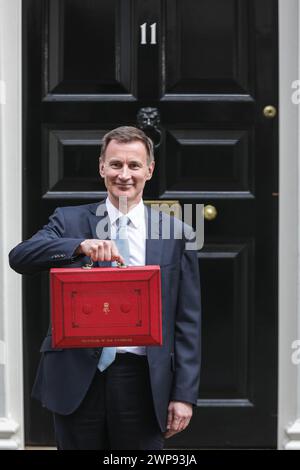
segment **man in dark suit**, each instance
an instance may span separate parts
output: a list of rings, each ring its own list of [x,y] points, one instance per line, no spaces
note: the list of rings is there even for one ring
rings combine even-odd
[[[141,131],[133,127],[122,127],[109,132],[104,138],[99,164],[99,172],[105,183],[108,193],[107,199],[101,203],[58,208],[50,218],[49,223],[28,240],[21,243],[10,252],[9,258],[11,267],[21,274],[28,274],[54,267],[77,267],[83,265],[90,259],[98,266],[108,266],[114,260],[124,261],[124,255],[113,240],[118,230],[119,217],[126,213],[126,220],[130,265],[158,264],[161,268],[162,289],[163,344],[159,347],[117,347],[110,362],[100,365],[109,348],[91,349],[51,349],[51,327],[41,347],[42,356],[33,390],[33,396],[53,413],[58,449],[163,449],[164,439],[184,430],[188,425],[198,397],[200,365],[200,296],[197,252],[188,248],[187,241],[192,237],[192,229],[178,219],[145,207],[142,198],[145,182],[151,179],[154,168],[153,146],[151,140]],[[168,225],[171,237],[166,237],[163,230]],[[107,221],[109,238],[102,233]],[[119,201],[125,201],[128,207],[119,209]]]

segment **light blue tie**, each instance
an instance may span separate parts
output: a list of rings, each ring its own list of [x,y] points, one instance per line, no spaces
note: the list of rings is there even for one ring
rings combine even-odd
[[[118,220],[118,222],[115,242],[120,253],[124,259],[126,265],[129,265],[129,244],[127,228],[130,219],[126,216],[121,216]],[[116,347],[104,347],[99,361],[98,366],[101,372],[105,370],[115,359],[116,355]]]
[[[129,255],[130,257],[129,248],[129,244],[127,226],[128,228],[129,218],[126,216],[121,216],[118,220],[118,228],[116,234],[116,238],[115,242],[117,246],[118,250],[124,259],[126,265],[130,265]]]

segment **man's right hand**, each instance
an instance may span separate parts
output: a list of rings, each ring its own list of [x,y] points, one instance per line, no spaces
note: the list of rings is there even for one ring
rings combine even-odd
[[[76,250],[76,255],[83,254],[90,257],[92,262],[103,261],[118,261],[125,265],[125,261],[119,253],[118,249],[114,241],[108,240],[90,239],[86,239],[80,244]]]

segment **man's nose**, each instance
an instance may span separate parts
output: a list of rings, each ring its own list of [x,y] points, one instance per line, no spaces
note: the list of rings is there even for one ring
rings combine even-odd
[[[128,179],[130,176],[130,171],[127,165],[124,165],[121,170],[119,174],[119,177],[124,179]]]

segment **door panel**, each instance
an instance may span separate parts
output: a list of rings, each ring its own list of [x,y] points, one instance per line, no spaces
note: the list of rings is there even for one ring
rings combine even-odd
[[[43,163],[44,176],[43,199],[57,198],[59,193],[62,197],[66,198],[69,193],[75,191],[79,193],[87,191],[105,191],[105,187],[103,181],[98,174],[97,161],[94,156],[98,154],[102,138],[108,130],[86,130],[81,128],[77,129],[56,129],[49,127],[44,127],[43,139],[44,143],[44,149],[43,156],[45,159]]]
[[[198,192],[200,198],[203,191],[212,192],[221,192],[226,191],[231,193],[240,192],[250,195],[254,176],[251,167],[251,149],[254,137],[250,131],[221,129],[215,130],[178,129],[169,131],[166,136],[167,146],[168,151],[165,160],[165,166],[168,170],[165,191],[175,191],[180,192],[193,191],[194,197]]]
[[[87,0],[83,2],[79,0],[50,0],[45,2],[44,17],[44,48],[44,76],[46,88],[45,96],[49,99],[55,99],[52,95],[95,94],[111,95],[120,94],[132,99],[134,94],[135,63],[133,53],[135,44],[132,38],[131,18],[133,13],[133,3],[128,0],[101,0],[101,7],[98,0]]]
[[[203,312],[202,369],[198,403],[191,426],[184,432],[166,442],[167,447],[190,448],[270,448],[276,446],[277,378],[277,235],[278,119],[267,119],[262,112],[267,104],[277,105],[278,80],[277,0],[117,0],[26,0],[23,7],[24,175],[24,239],[45,223],[55,207],[97,201],[105,197],[105,188],[98,175],[98,158],[103,135],[115,126],[136,124],[138,110],[145,107],[157,108],[160,116],[161,144],[155,151],[156,165],[154,176],[145,189],[145,200],[176,200],[193,205],[195,220],[198,203],[214,205],[218,214],[214,220],[205,221],[205,245],[198,254],[201,279]],[[48,326],[49,307],[48,274],[42,274],[24,278],[24,336],[26,435],[27,444],[53,444],[52,417],[29,397],[39,357],[39,347]]]
[[[193,0],[181,1],[167,0],[165,9],[166,67],[165,87],[164,94],[196,94],[249,93],[249,61],[248,28],[250,27],[248,10],[249,2],[242,0],[203,0],[197,3]]]

